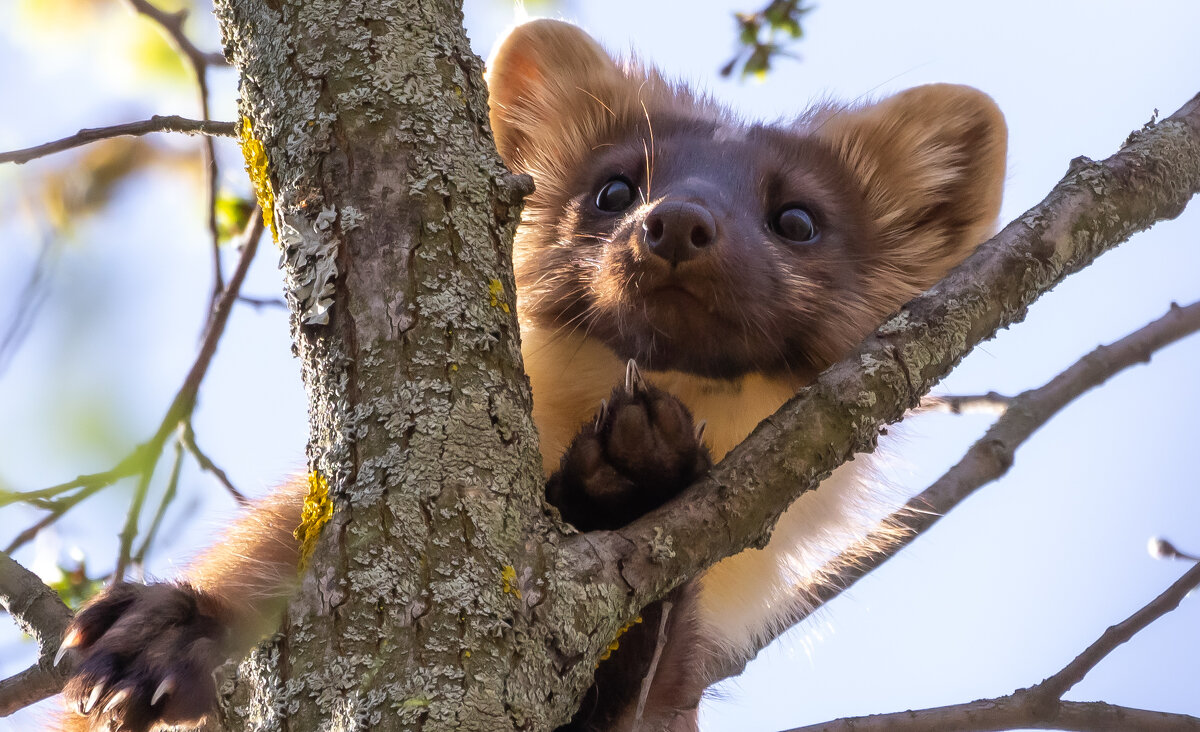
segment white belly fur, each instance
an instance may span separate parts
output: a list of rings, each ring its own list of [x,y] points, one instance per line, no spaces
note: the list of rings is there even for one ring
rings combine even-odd
[[[869,467],[862,456],[840,468],[817,489],[802,496],[780,517],[768,544],[763,550],[749,549],[718,563],[702,576],[699,613],[715,652],[741,660],[751,658],[763,643],[788,626],[808,603],[808,592],[821,584],[822,572],[839,552],[862,542],[891,508],[891,502],[876,496]],[[534,412],[547,474],[557,468],[559,457],[581,426],[592,419],[600,403],[623,378],[625,364],[598,341],[578,336],[552,337],[542,329],[527,328],[522,331],[524,363],[534,391]],[[705,439],[716,461],[742,441],[755,427],[794,394],[798,385],[788,380],[751,375],[735,382],[708,379],[678,372],[644,372],[652,383],[671,392],[687,405],[697,420],[707,421]]]

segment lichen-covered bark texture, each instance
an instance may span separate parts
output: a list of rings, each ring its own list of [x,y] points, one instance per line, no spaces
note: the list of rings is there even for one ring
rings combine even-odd
[[[511,236],[528,181],[505,172],[491,142],[481,65],[468,46],[455,2],[303,0],[222,0],[216,4],[228,56],[240,72],[241,111],[264,150],[293,320],[294,338],[310,400],[310,467],[328,479],[334,506],[280,635],[250,658],[223,692],[222,724],[227,728],[272,730],[507,729],[545,727],[546,696],[561,680],[530,617],[543,594],[543,552],[555,527],[541,511],[542,476],[526,380],[521,372],[510,258]]]

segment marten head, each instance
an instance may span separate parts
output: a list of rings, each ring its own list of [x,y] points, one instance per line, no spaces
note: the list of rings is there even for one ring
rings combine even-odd
[[[635,62],[619,64],[578,27],[543,19],[518,27],[503,43],[489,68],[491,122],[501,156],[512,170],[532,175],[537,191],[528,199],[514,254],[521,316],[536,327],[584,333],[649,369],[682,371],[728,379],[752,372],[810,377],[851,349],[888,314],[942,277],[988,234],[998,214],[1005,163],[1006,129],[1000,112],[985,94],[963,86],[926,85],[866,106],[818,105],[787,125],[745,124],[717,105]]]

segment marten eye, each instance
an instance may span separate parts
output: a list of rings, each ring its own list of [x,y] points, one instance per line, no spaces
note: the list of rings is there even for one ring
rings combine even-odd
[[[770,220],[770,228],[778,235],[792,242],[801,243],[812,243],[818,238],[819,232],[811,213],[803,207],[793,204],[789,204],[778,211]]]
[[[624,211],[630,207],[634,200],[634,188],[632,183],[628,178],[618,175],[608,180],[601,188],[596,197],[595,204],[599,210],[614,213]]]

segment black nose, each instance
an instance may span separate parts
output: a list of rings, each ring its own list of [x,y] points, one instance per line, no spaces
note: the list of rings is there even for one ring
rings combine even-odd
[[[706,208],[694,203],[679,201],[667,201],[658,204],[646,217],[643,224],[646,244],[654,254],[674,264],[684,262],[698,255],[701,250],[714,242],[716,225],[713,217]]]

